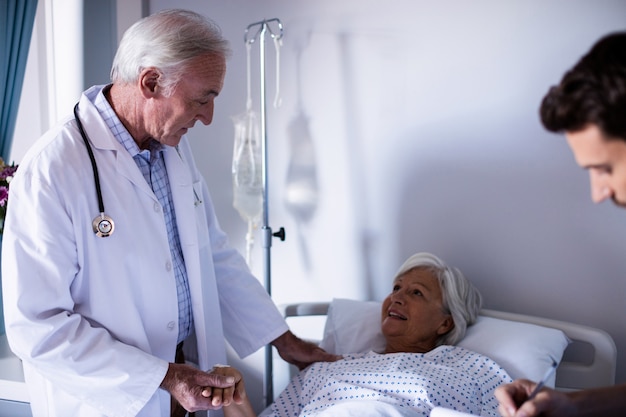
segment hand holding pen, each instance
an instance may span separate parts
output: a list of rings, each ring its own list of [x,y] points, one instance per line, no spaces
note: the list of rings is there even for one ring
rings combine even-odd
[[[537,384],[531,381],[523,379],[517,380],[511,383],[501,386],[496,389],[495,395],[499,402],[498,410],[502,416],[507,417],[537,416],[543,412],[547,415],[552,415],[549,411],[555,404],[553,401],[561,402],[556,399],[564,394],[551,390],[546,397],[541,396],[541,400],[534,400],[554,373],[558,365],[554,360],[552,364]],[[560,415],[559,413],[555,413],[554,415]]]
[[[527,400],[526,401],[532,400],[541,390],[544,387],[548,380],[553,374],[555,372],[558,365],[556,361],[553,360],[553,362],[549,369],[546,372],[542,378],[538,383],[533,390],[529,395]]]

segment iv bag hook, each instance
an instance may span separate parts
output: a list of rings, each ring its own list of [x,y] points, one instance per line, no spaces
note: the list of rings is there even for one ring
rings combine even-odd
[[[281,22],[278,18],[273,18],[249,24],[246,29],[244,35],[244,42],[253,44],[258,37],[261,41],[266,30],[273,39],[280,40],[283,36],[283,26]],[[248,36],[251,29],[255,27],[255,26],[259,26],[258,31],[251,37]],[[274,23],[275,22],[278,29],[278,34],[274,33],[271,28],[270,23]]]

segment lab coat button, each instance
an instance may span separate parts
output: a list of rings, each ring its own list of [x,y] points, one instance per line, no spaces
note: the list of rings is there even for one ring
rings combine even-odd
[[[176,322],[172,321],[167,324],[168,331],[169,330],[173,330],[175,327],[175,323]]]
[[[168,272],[172,270],[172,263],[169,261],[167,261],[165,265],[166,269]]]
[[[156,202],[154,204],[154,210],[155,212],[159,212],[160,210],[160,204]]]

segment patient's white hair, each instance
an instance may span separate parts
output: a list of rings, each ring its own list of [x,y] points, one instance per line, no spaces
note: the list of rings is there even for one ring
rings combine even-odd
[[[154,67],[163,74],[159,79],[159,84],[164,91],[164,95],[170,95],[178,82],[182,79],[186,71],[186,65],[191,59],[208,54],[215,54],[226,58],[231,54],[228,42],[222,35],[219,27],[209,19],[195,12],[179,9],[172,9],[162,11],[139,20],[124,33],[113,61],[111,72],[111,80],[115,83],[134,83],[143,69]]]
[[[438,279],[442,294],[444,313],[451,315],[454,322],[454,328],[437,340],[437,345],[455,345],[464,337],[467,327],[475,322],[482,306],[482,296],[472,284],[457,268],[447,265],[438,257],[430,253],[422,252],[413,255],[407,259],[397,272],[394,280],[407,272],[416,268],[425,268],[433,273]]]

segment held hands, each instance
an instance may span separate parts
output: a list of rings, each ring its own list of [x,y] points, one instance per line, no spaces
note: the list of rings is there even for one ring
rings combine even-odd
[[[211,374],[234,378],[234,386],[223,388],[214,387],[214,388],[207,387],[202,393],[202,395],[208,398],[210,397],[213,406],[222,406],[226,407],[232,404],[242,404],[246,398],[246,393],[242,374],[235,368],[224,365],[215,365],[211,371]]]
[[[499,402],[498,410],[503,417],[532,417],[542,415],[553,417],[567,416],[571,416],[575,415],[575,411],[569,398],[566,394],[547,388],[542,389],[533,399],[528,400],[529,395],[534,389],[537,384],[528,380],[520,379],[508,384],[503,385],[497,388],[495,392],[495,396]]]
[[[182,364],[170,363],[161,387],[167,390],[186,410],[191,412],[203,410],[215,410],[233,403],[240,404],[245,397],[245,392],[241,373],[234,368],[223,366],[215,367],[208,373],[187,365]]]
[[[291,331],[287,331],[272,342],[277,349],[282,359],[296,366],[301,370],[315,362],[333,362],[343,358],[343,356],[331,354],[322,349],[313,343],[305,341],[295,336]]]

